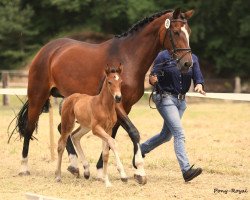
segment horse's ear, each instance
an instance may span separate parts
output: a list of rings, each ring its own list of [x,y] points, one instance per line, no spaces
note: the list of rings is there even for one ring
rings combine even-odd
[[[194,13],[194,10],[190,10],[184,13],[185,17],[187,20],[191,18]]]
[[[173,19],[178,19],[178,17],[179,17],[181,13],[181,9],[180,8],[176,8],[173,13]]]

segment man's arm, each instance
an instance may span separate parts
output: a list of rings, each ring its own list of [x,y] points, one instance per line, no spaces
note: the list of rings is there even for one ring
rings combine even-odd
[[[200,93],[204,95],[207,93],[204,90],[204,79],[201,71],[200,68],[199,62],[197,56],[194,55],[193,58],[194,63],[193,64],[193,79],[195,87],[194,88],[195,92],[196,92]]]

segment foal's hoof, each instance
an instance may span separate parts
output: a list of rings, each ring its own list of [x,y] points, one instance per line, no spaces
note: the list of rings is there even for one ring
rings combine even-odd
[[[125,178],[121,178],[121,181],[126,183],[127,181],[128,183],[128,178],[127,177]]]
[[[134,178],[136,181],[138,183],[142,185],[145,185],[147,183],[147,179],[146,176],[142,176],[140,175],[134,174]]]
[[[67,170],[72,174],[78,178],[80,177],[80,175],[79,168],[76,168],[72,166],[68,166]]]
[[[85,179],[89,179],[90,175],[90,172],[84,172],[84,177]]]
[[[56,177],[56,182],[60,183],[61,181],[61,177]]]
[[[30,174],[30,172],[28,171],[22,171],[24,172],[19,172],[19,174],[17,175],[22,176],[29,176]]]

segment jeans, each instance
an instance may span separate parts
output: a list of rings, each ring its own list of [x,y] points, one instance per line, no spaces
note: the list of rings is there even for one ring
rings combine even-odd
[[[185,150],[185,140],[184,131],[181,124],[181,118],[186,108],[186,100],[179,100],[175,97],[171,95],[166,95],[162,96],[162,98],[160,94],[154,94],[153,99],[156,105],[157,109],[163,118],[164,122],[163,127],[160,133],[147,140],[147,141],[141,144],[141,150],[143,155],[149,152],[158,146],[162,144],[171,140],[172,136],[174,136],[174,150],[182,172],[183,173],[189,169],[190,165]]]

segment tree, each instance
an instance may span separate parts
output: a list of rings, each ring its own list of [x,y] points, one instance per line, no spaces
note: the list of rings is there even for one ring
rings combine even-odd
[[[15,67],[25,60],[27,56],[34,48],[33,44],[29,45],[30,37],[35,35],[37,31],[33,31],[30,27],[31,18],[34,14],[31,8],[28,6],[23,9],[20,9],[20,5],[18,0],[11,0],[13,1],[5,0],[1,0],[0,3],[0,50],[1,48],[0,57],[0,68],[11,68]]]

